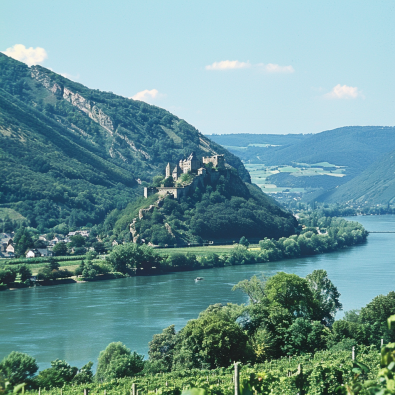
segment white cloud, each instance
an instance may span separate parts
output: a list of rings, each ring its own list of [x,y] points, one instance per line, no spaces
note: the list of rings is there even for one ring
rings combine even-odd
[[[134,96],[130,97],[131,99],[136,100],[147,102],[151,102],[162,98],[166,96],[165,95],[160,93],[157,89],[148,90],[146,89],[135,94]]]
[[[6,49],[3,53],[8,56],[12,58],[23,62],[30,66],[42,63],[47,57],[47,54],[44,48],[39,47],[33,48],[34,47],[27,48],[21,44],[17,44],[12,47]]]
[[[268,63],[270,64],[262,65],[262,66],[266,72],[271,73],[292,73],[295,71],[293,67],[291,65],[287,66],[281,66],[277,64]]]
[[[281,66],[277,64],[270,63],[268,64],[261,63],[255,64],[251,64],[248,60],[247,62],[243,62],[236,60],[233,61],[227,60],[223,61],[215,62],[210,65],[205,66],[205,70],[222,70],[241,69],[254,68],[262,70],[269,73],[293,73],[295,69],[291,66]]]
[[[237,69],[250,68],[251,64],[247,61],[248,62],[241,62],[237,60],[232,61],[228,60],[224,60],[226,61],[215,62],[210,65],[208,65],[204,68],[207,70],[222,70]]]
[[[364,98],[364,96],[360,90],[356,87],[353,87],[345,85],[341,86],[340,84],[337,84],[331,91],[324,95],[324,98],[331,99],[354,99],[358,97],[360,97]]]

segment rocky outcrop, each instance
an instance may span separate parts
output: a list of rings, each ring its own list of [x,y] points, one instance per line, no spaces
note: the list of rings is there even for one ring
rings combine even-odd
[[[139,210],[139,214],[138,217],[140,221],[144,218],[144,214],[148,212],[153,212],[154,208],[159,208],[163,206],[164,201],[162,197],[160,197],[155,203],[144,209],[143,208]],[[129,227],[131,235],[132,235],[132,241],[135,243],[139,241],[140,237],[135,228],[135,225],[137,221],[137,218],[134,218],[132,222]],[[175,237],[172,232],[170,226],[166,224],[170,229],[171,234]]]
[[[104,113],[102,109],[97,106],[95,102],[87,99],[78,93],[74,92],[67,88],[62,86],[57,83],[52,81],[48,75],[42,72],[37,67],[31,66],[31,77],[35,79],[43,85],[47,89],[57,96],[60,96],[85,113],[94,121],[100,125],[112,135],[114,131],[114,126],[110,117]]]
[[[167,223],[164,224],[165,228],[172,237],[175,238],[175,236],[172,231],[171,226]]]
[[[141,220],[144,216],[144,214],[149,212],[153,212],[153,211],[155,207],[155,205],[150,205],[148,208],[144,209],[143,208],[139,210],[139,220]]]
[[[133,151],[138,152],[144,156],[147,160],[151,159],[150,155],[144,151],[136,147],[134,142],[131,140],[125,135],[123,135],[119,133],[117,133],[117,136],[125,141],[130,147]]]

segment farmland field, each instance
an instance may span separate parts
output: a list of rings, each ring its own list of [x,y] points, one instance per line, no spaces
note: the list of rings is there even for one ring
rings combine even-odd
[[[18,221],[26,220],[26,218],[21,215],[21,214],[14,210],[9,208],[1,208],[0,206],[0,219],[3,219],[7,217],[11,220]]]
[[[233,249],[234,245],[214,245],[212,246],[196,246],[192,247],[174,248],[158,248],[154,250],[161,255],[170,255],[176,253],[181,253],[183,254],[190,253],[194,254],[198,256],[203,256],[209,253],[224,254],[229,254],[232,249]],[[249,248],[255,248],[256,246],[251,244]]]

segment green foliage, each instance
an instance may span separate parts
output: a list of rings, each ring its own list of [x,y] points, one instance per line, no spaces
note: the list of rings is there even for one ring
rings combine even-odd
[[[13,351],[6,357],[1,361],[0,366],[0,371],[7,380],[13,386],[24,383],[31,379],[38,370],[38,366],[36,362],[35,358],[23,353]]]
[[[161,262],[161,266],[162,270],[167,271],[176,271],[191,270],[196,269],[200,267],[200,265],[195,255],[190,253],[184,254],[177,252],[167,256],[165,260]]]
[[[57,359],[51,362],[51,368],[46,369],[40,372],[35,381],[38,387],[47,388],[51,388],[56,387],[61,388],[67,383],[71,382],[76,375],[78,371],[78,367],[71,367],[66,361]]]
[[[2,283],[8,285],[14,282],[16,278],[18,270],[14,267],[9,266],[5,266],[2,268],[0,268],[0,284]]]
[[[67,247],[66,243],[62,242],[56,243],[52,250],[53,254],[57,256],[61,256],[66,255],[68,250]]]
[[[75,235],[70,237],[70,247],[81,247],[85,245],[85,237],[79,234],[77,234]]]
[[[199,186],[189,192],[189,196],[184,196],[178,200],[168,197],[158,204],[149,203],[153,206],[149,211],[145,211],[142,218],[137,218],[133,225],[140,239],[158,245],[184,244],[188,242],[201,244],[205,240],[216,240],[220,239],[228,241],[237,240],[243,237],[261,238],[269,236],[274,237],[288,236],[294,233],[297,223],[294,217],[280,208],[276,203],[263,194],[259,188],[243,183],[239,176],[229,169],[217,169],[208,173]],[[129,214],[130,208],[119,213],[118,224],[126,215],[129,221],[122,221],[123,227],[129,227],[133,219]],[[180,178],[189,184],[195,176],[185,172]],[[146,202],[142,202],[141,208],[146,208]],[[122,232],[123,228],[116,228],[117,233]],[[243,241],[247,246],[248,241]]]
[[[170,176],[164,180],[164,187],[173,187],[174,185],[174,180],[172,176]]]
[[[63,223],[71,228],[89,223],[102,224],[107,214],[115,209],[121,210],[143,192],[137,181],[147,182],[152,176],[161,172],[169,161],[174,163],[193,150],[201,157],[207,153],[201,149],[201,138],[215,151],[226,156],[226,161],[236,168],[246,182],[251,178],[240,160],[222,147],[203,136],[192,126],[163,109],[109,93],[90,89],[67,79],[40,66],[29,67],[0,53],[0,125],[7,133],[0,134],[0,146],[8,148],[0,157],[0,182],[2,186],[1,203],[6,203],[32,226],[41,230],[52,229]],[[78,95],[107,120],[107,125],[81,110],[66,99],[63,94],[65,88]],[[6,220],[5,227],[9,228],[17,226]],[[38,80],[32,77],[32,73],[38,73]],[[59,89],[55,93],[53,89],[55,83]]]
[[[54,280],[58,279],[71,277],[73,274],[69,270],[65,269],[60,269],[60,264],[55,258],[51,257],[48,260],[48,262],[44,267],[39,269],[37,276],[38,280]]]
[[[198,319],[189,321],[185,327],[178,333],[173,358],[173,369],[180,369],[203,368],[210,369],[218,367],[226,367],[230,365],[232,361],[245,361],[250,351],[248,344],[248,338],[237,324],[222,313],[220,308],[220,311],[210,311],[201,314]]]
[[[340,385],[346,386],[356,374],[352,372],[353,366],[365,366],[369,369],[369,373],[363,373],[368,380],[373,380],[377,375],[379,356],[378,351],[370,348],[359,348],[358,353],[358,364],[353,365],[350,351],[333,353],[326,351],[320,351],[314,354],[308,354],[295,358],[282,358],[254,365],[240,364],[240,385],[241,395],[247,395],[252,393],[282,395],[294,395],[298,393],[321,395],[322,394],[336,394]],[[105,390],[108,395],[114,395],[122,393],[129,393],[134,383],[139,393],[178,395],[189,393],[194,393],[212,395],[229,395],[234,393],[234,385],[233,380],[234,370],[232,365],[226,368],[179,370],[165,373],[149,374],[138,374],[133,377],[127,377],[100,382],[73,386],[69,384],[63,390],[64,395],[77,395],[83,393],[83,389],[89,389],[89,393],[101,393]],[[37,395],[38,391],[31,391],[31,395]]]
[[[325,326],[331,326],[335,319],[336,312],[342,309],[342,305],[339,300],[340,294],[337,289],[328,277],[326,271],[321,269],[322,270],[316,270],[312,273],[306,276],[307,281],[310,289],[316,302],[316,309],[314,313],[314,318],[321,321]]]
[[[87,364],[83,366],[73,378],[72,381],[73,384],[78,385],[92,383],[93,381],[93,374],[92,370],[93,362],[88,362]]]
[[[27,280],[32,276],[32,272],[30,268],[25,264],[24,264],[20,266],[19,269],[20,278],[21,282],[25,282]]]
[[[248,248],[249,244],[250,244],[248,240],[243,236],[240,239],[239,244],[244,246]]]
[[[154,334],[152,341],[149,342],[149,349],[148,353],[149,357],[149,363],[146,364],[145,371],[148,371],[152,373],[159,372],[166,372],[171,371],[173,363],[173,359],[174,349],[176,342],[176,334],[175,327],[176,326],[172,325],[167,328],[163,329],[162,334]]]
[[[133,376],[144,368],[143,356],[131,351],[120,342],[115,342],[109,344],[105,350],[100,352],[96,374],[96,380],[100,382],[118,378]]]
[[[359,223],[347,221],[343,219],[326,217],[320,217],[315,213],[309,214],[301,215],[300,222],[306,226],[299,235],[293,235],[287,238],[281,238],[277,241],[273,239],[265,239],[260,242],[260,247],[269,261],[279,260],[285,258],[293,258],[301,256],[312,255],[336,250],[342,248],[362,243],[366,240],[368,233]],[[317,227],[326,229],[326,232],[318,234]]]
[[[262,303],[265,298],[265,292],[264,281],[260,280],[255,276],[254,276],[249,280],[246,279],[241,281],[232,288],[233,291],[240,289],[246,294],[248,295],[249,299],[252,304]]]
[[[28,229],[22,226],[19,229],[16,233],[14,237],[15,250],[15,254],[18,256],[24,256],[26,252],[28,249],[33,247],[34,245],[32,237]]]
[[[125,244],[116,246],[106,259],[116,272],[126,273],[131,270],[135,270],[144,269],[149,270],[157,265],[159,265],[160,259],[159,255],[151,248],[146,245],[139,245],[132,243]]]

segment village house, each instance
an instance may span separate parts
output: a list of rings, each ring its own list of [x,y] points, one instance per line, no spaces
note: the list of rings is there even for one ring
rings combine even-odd
[[[38,248],[37,250],[40,254],[40,256],[45,257],[49,256],[53,256],[53,252],[51,250],[47,249],[42,249]]]
[[[10,254],[15,254],[15,250],[13,245],[11,244],[10,244],[6,247],[6,251],[8,254],[12,253]]]
[[[12,239],[14,236],[14,232],[10,232],[12,233],[0,233],[0,240],[7,239]]]
[[[90,232],[86,230],[79,230],[77,231],[69,232],[67,236],[69,237],[74,236],[78,234],[84,237],[89,237]]]
[[[25,256],[27,257],[25,258],[32,258],[39,257],[41,256],[39,251],[36,249],[31,249],[27,251]]]

